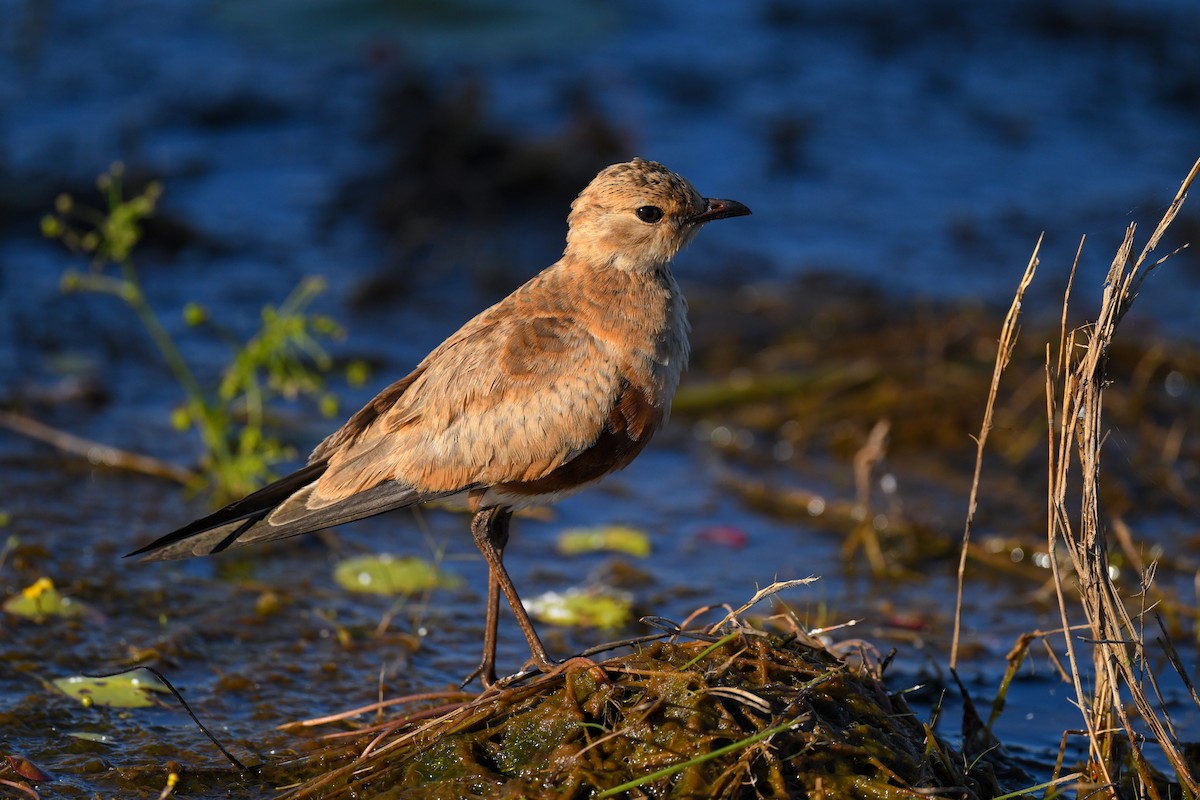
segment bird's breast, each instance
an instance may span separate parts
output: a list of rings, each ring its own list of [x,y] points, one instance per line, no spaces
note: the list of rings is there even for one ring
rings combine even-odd
[[[689,355],[687,309],[685,300],[669,270],[665,268],[649,273],[630,273],[616,269],[590,276],[579,295],[583,300],[578,312],[579,318],[616,366],[623,380],[640,387],[651,404],[666,411],[672,398]]]

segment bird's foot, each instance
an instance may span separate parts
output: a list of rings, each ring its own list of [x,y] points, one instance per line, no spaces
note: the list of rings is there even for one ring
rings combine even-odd
[[[489,689],[497,683],[497,678],[493,662],[485,659],[460,682],[459,688],[463,689],[477,677],[485,690]]]
[[[494,660],[485,657],[476,668],[467,675],[458,686],[461,690],[474,680],[478,678],[485,691],[494,687],[502,687],[530,676],[536,673],[551,674],[561,667],[561,663],[548,658],[544,661],[531,658],[522,668],[519,672],[502,677],[497,677]]]

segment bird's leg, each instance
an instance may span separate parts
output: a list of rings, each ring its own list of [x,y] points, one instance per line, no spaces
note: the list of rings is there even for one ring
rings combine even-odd
[[[495,658],[499,592],[503,592],[529,645],[533,663],[544,672],[554,665],[530,621],[513,583],[502,563],[503,549],[508,540],[511,511],[505,508],[491,507],[478,511],[472,520],[471,529],[476,544],[488,563],[489,569],[488,603],[485,632],[484,651],[479,667],[470,677],[478,675],[486,687],[495,681]]]
[[[495,660],[498,637],[498,624],[500,587],[495,570],[489,561],[483,652],[479,665],[462,681],[461,686],[465,686],[477,676],[486,690],[496,682]],[[492,538],[492,544],[498,558],[502,560],[504,548],[508,539],[507,524],[501,535]],[[474,534],[479,516],[472,520],[472,530]]]

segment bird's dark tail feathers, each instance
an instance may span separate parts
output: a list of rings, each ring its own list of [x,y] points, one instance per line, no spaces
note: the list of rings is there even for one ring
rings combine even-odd
[[[161,560],[220,552],[233,544],[245,533],[298,491],[317,480],[326,470],[327,462],[321,461],[307,466],[276,481],[251,494],[160,538],[149,544],[130,553],[125,557],[144,556],[146,560]]]
[[[148,561],[184,558],[212,553],[219,553],[231,545],[285,500],[320,477],[325,472],[326,462],[317,462],[294,472],[218,510],[127,554],[126,559],[140,554]]]
[[[178,559],[215,553],[234,547],[295,536],[373,516],[387,511],[454,495],[459,491],[423,493],[397,480],[386,480],[333,503],[310,503],[315,485],[327,468],[327,462],[319,461],[295,472],[207,516],[181,528],[129,554],[148,560]]]

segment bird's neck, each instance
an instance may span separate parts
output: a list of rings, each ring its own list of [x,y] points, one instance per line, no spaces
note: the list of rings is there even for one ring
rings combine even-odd
[[[651,269],[632,271],[603,267],[587,261],[566,256],[548,272],[553,274],[544,288],[563,298],[568,286],[573,308],[569,311],[599,340],[606,342],[617,352],[625,353],[632,367],[652,378],[667,399],[672,394],[689,354],[687,310],[686,302],[666,261]]]

